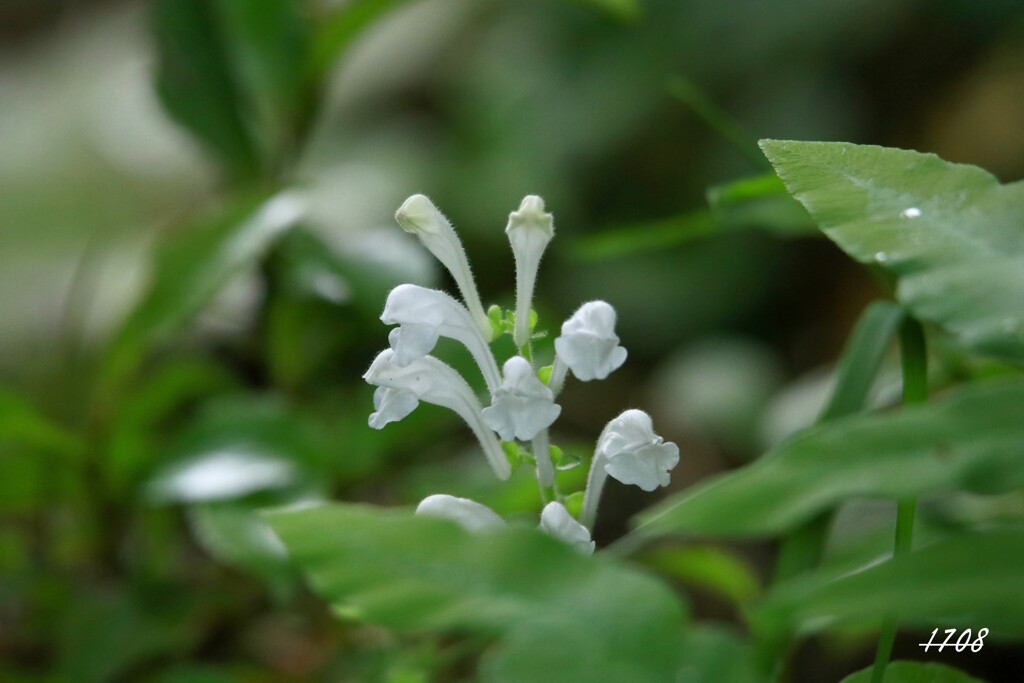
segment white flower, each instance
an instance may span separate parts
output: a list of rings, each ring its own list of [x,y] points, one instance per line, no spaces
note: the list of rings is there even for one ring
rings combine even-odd
[[[630,409],[625,411],[607,424],[599,437],[589,473],[580,518],[582,523],[592,528],[595,520],[602,490],[606,479],[609,475],[623,483],[638,486],[646,491],[653,491],[659,486],[666,486],[670,481],[669,472],[677,465],[679,458],[679,449],[674,443],[666,442],[654,432],[651,417],[641,410]]]
[[[433,350],[440,335],[460,342],[468,349],[480,368],[490,392],[494,391],[500,383],[500,375],[492,353],[467,309],[455,299],[444,292],[409,284],[396,286],[389,294],[381,319],[384,323],[401,325],[389,333],[390,344],[395,353],[391,362],[403,367],[417,358],[427,355]]]
[[[541,516],[540,529],[549,535],[565,542],[584,554],[590,554],[594,552],[595,545],[587,528],[573,518],[563,504],[556,502],[551,502],[544,507]]]
[[[554,342],[558,360],[568,366],[576,377],[583,381],[606,378],[609,374],[623,364],[627,356],[627,350],[619,345],[619,338],[615,333],[616,314],[612,306],[603,301],[592,301],[582,305],[561,327],[561,334]]]
[[[393,363],[394,353],[393,349],[386,349],[379,354],[363,377],[370,384],[411,393],[419,400],[451,409],[461,416],[477,437],[489,462],[499,479],[507,479],[511,473],[511,467],[497,439],[484,423],[479,402],[474,392],[457,371],[432,356],[419,357],[403,367]],[[385,423],[401,411],[386,407],[387,399],[395,400],[398,395],[386,395],[381,394],[376,421]]]
[[[419,400],[415,393],[401,389],[396,389],[380,386],[375,390],[373,399],[375,411],[369,418],[369,426],[379,430],[389,423],[399,421],[411,413],[419,405]]]
[[[623,483],[637,486],[646,491],[652,491],[661,486],[667,486],[670,481],[669,473],[679,462],[679,449],[673,442],[664,442],[663,438],[654,433],[652,421],[649,415],[643,411],[632,409],[626,411],[608,423],[598,442],[596,456],[604,460],[604,467],[608,474]]]
[[[416,515],[449,520],[456,523],[465,530],[472,533],[504,527],[506,523],[498,514],[488,507],[469,499],[456,497],[444,494],[434,494],[422,500],[415,511]]]
[[[505,442],[515,439],[527,441],[532,439],[556,420],[562,408],[555,404],[552,391],[540,381],[529,362],[520,356],[514,356],[505,363],[503,370],[504,379],[501,385],[495,392],[491,406],[483,410],[484,423],[498,433]]]
[[[514,254],[516,266],[516,319],[513,337],[517,347],[522,348],[528,343],[530,335],[529,320],[536,277],[542,255],[554,234],[552,214],[545,212],[543,200],[536,195],[529,195],[523,199],[518,210],[510,213],[506,231]]]
[[[426,196],[419,193],[408,198],[396,212],[396,220],[405,231],[416,235],[427,249],[439,260],[452,275],[472,316],[485,340],[490,341],[493,335],[493,331],[482,305],[463,246],[450,223]]]

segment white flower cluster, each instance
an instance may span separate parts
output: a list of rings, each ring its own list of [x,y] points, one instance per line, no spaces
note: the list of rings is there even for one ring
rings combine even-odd
[[[390,291],[381,320],[396,327],[389,334],[390,348],[380,352],[363,378],[377,388],[369,424],[377,430],[410,414],[423,401],[448,408],[460,415],[476,436],[492,469],[500,479],[507,479],[513,470],[500,441],[530,442],[542,497],[546,503],[541,515],[540,529],[588,554],[595,549],[590,533],[606,476],[648,491],[669,484],[669,472],[678,462],[678,448],[655,434],[650,417],[640,410],[627,410],[604,428],[594,453],[579,522],[569,513],[556,489],[547,431],[562,412],[555,400],[570,373],[582,382],[605,378],[625,362],[627,354],[615,332],[616,314],[611,305],[602,301],[585,302],[561,327],[561,334],[554,340],[555,356],[546,383],[532,362],[532,299],[540,260],[554,233],[553,220],[540,197],[528,195],[510,216],[506,229],[516,263],[516,307],[511,331],[518,353],[504,362],[500,369],[489,343],[503,330],[484,310],[463,246],[452,226],[427,197],[414,194],[399,209],[395,218],[402,228],[416,237],[450,272],[461,294],[462,302],[444,292],[405,283]],[[504,526],[504,521],[493,510],[471,500],[436,494],[421,501],[416,514],[448,519],[474,533]],[[487,389],[489,405],[485,407],[461,374],[430,354],[441,336],[464,345],[478,366]]]

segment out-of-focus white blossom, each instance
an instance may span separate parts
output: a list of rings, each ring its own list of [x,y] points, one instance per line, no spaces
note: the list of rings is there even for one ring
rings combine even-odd
[[[540,529],[549,535],[565,542],[585,554],[592,554],[595,548],[595,544],[588,529],[573,518],[563,504],[558,502],[551,502],[544,507],[541,516]]]
[[[474,533],[504,527],[506,523],[498,514],[488,507],[469,499],[443,494],[437,494],[426,497],[418,506],[415,515],[437,518],[453,521],[467,531]]]
[[[411,393],[419,400],[451,409],[461,416],[477,437],[496,475],[503,480],[510,476],[511,468],[498,441],[483,421],[481,405],[470,387],[457,371],[432,356],[417,358],[404,367],[393,363],[394,351],[388,348],[379,354],[362,378],[373,385]],[[384,417],[379,416],[386,397],[382,395],[378,411],[379,421],[384,420],[381,426],[387,422],[386,418],[396,413],[385,413]],[[371,415],[371,427],[374,419]]]
[[[467,307],[485,340],[490,341],[493,332],[481,302],[463,246],[450,223],[427,197],[421,194],[416,194],[409,197],[396,212],[396,220],[404,230],[417,236],[423,244],[445,267],[452,275]]]
[[[591,301],[582,305],[561,327],[561,334],[554,342],[558,360],[565,364],[577,378],[583,381],[606,378],[609,374],[623,364],[627,356],[627,350],[619,345],[619,338],[615,333],[616,314],[611,305],[603,301]]]
[[[513,356],[503,366],[503,382],[494,393],[492,405],[482,410],[485,424],[499,434],[504,441],[519,440],[530,440],[553,423],[561,413],[561,407],[555,404],[552,391],[540,381],[529,362],[520,356]]]
[[[395,353],[391,362],[403,367],[417,358],[427,355],[433,350],[440,335],[461,342],[468,349],[480,368],[490,392],[494,391],[501,382],[497,365],[485,339],[466,308],[447,293],[410,284],[396,286],[389,294],[381,320],[387,324],[396,324],[400,326],[389,333],[389,342]]]
[[[513,338],[517,347],[522,348],[529,342],[530,334],[529,321],[536,278],[540,261],[547,245],[554,236],[553,219],[551,214],[544,211],[544,201],[539,197],[532,194],[523,199],[518,210],[510,213],[506,230],[514,255],[516,267],[516,317]]]

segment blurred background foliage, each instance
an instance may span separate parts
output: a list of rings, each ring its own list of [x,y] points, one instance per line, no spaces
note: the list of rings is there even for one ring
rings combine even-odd
[[[1,0],[0,13],[0,680],[211,682],[320,680],[387,681],[463,680],[473,671],[474,643],[337,621],[307,593],[256,509],[328,498],[407,506],[436,491],[471,496],[508,515],[530,515],[540,507],[532,477],[498,485],[450,415],[429,406],[378,433],[366,427],[372,392],[359,377],[387,337],[378,317],[387,291],[400,281],[449,287],[431,259],[393,224],[392,213],[407,195],[424,191],[449,215],[467,246],[485,300],[510,305],[513,269],[503,219],[527,193],[543,194],[558,230],[538,285],[541,326],[552,330],[585,298],[613,303],[630,362],[600,390],[569,384],[556,441],[582,456],[604,422],[625,408],[643,404],[685,454],[672,490],[747,461],[816,418],[830,393],[834,362],[864,304],[889,290],[812,232],[810,218],[786,194],[755,145],[758,137],[839,140],[912,148],[987,168],[1005,181],[1024,177],[1024,13],[1019,0],[740,0],[267,0]],[[643,561],[688,588],[696,617],[735,623],[770,568],[770,543],[653,551]],[[831,681],[871,660],[871,642],[856,632],[811,641],[797,656],[793,680]],[[936,505],[923,525],[1021,514],[1020,495],[984,500],[964,494]],[[837,557],[892,534],[868,503],[839,517]],[[595,535],[601,545],[614,541],[648,499],[612,485]],[[1021,667],[1021,653],[995,646],[973,657],[970,670],[995,682]],[[735,648],[728,632],[708,631],[695,653]],[[874,390],[882,403],[894,394],[891,362]],[[560,472],[570,490],[585,476],[578,466]]]

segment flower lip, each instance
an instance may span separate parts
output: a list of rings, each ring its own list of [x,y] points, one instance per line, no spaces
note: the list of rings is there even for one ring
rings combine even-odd
[[[671,442],[666,442],[654,432],[650,416],[643,411],[632,409],[624,412],[608,424],[598,442],[596,457],[604,457],[606,473],[623,483],[637,486],[646,491],[652,491],[661,486],[667,486],[670,482],[670,471],[679,463],[679,447]]]
[[[375,429],[381,429],[389,423],[399,421],[410,414],[419,405],[419,399],[415,393],[406,390],[380,386],[375,390],[373,399],[375,410],[369,417],[369,426]]]
[[[619,345],[619,338],[615,333],[616,313],[611,305],[603,301],[592,301],[583,304],[570,318],[563,323],[560,336],[555,340],[555,348],[559,359],[566,364],[576,377],[582,381],[605,378],[626,361],[627,350]]]
[[[396,286],[389,294],[380,320],[388,324],[397,324],[402,326],[390,332],[389,340],[395,353],[393,361],[396,365],[404,367],[414,360],[431,352],[441,336],[457,340],[469,350],[480,369],[492,393],[500,382],[499,372],[486,340],[481,334],[468,310],[459,302],[445,292],[409,284]]]
[[[435,494],[423,499],[417,507],[415,515],[443,519],[454,522],[465,530],[472,533],[483,532],[504,527],[505,523],[503,519],[489,507],[469,499],[443,494]]]
[[[571,515],[562,503],[556,501],[547,504],[543,510],[541,516],[540,529],[549,535],[565,542],[584,554],[593,554],[595,547],[595,543],[591,538],[589,530],[575,519]]]
[[[561,407],[555,403],[552,391],[540,381],[529,362],[520,356],[513,356],[503,365],[504,378],[502,384],[495,392],[491,407],[483,409],[482,413],[485,424],[496,432],[506,441],[517,439],[525,441],[531,440],[541,431],[549,427],[561,413]]]

